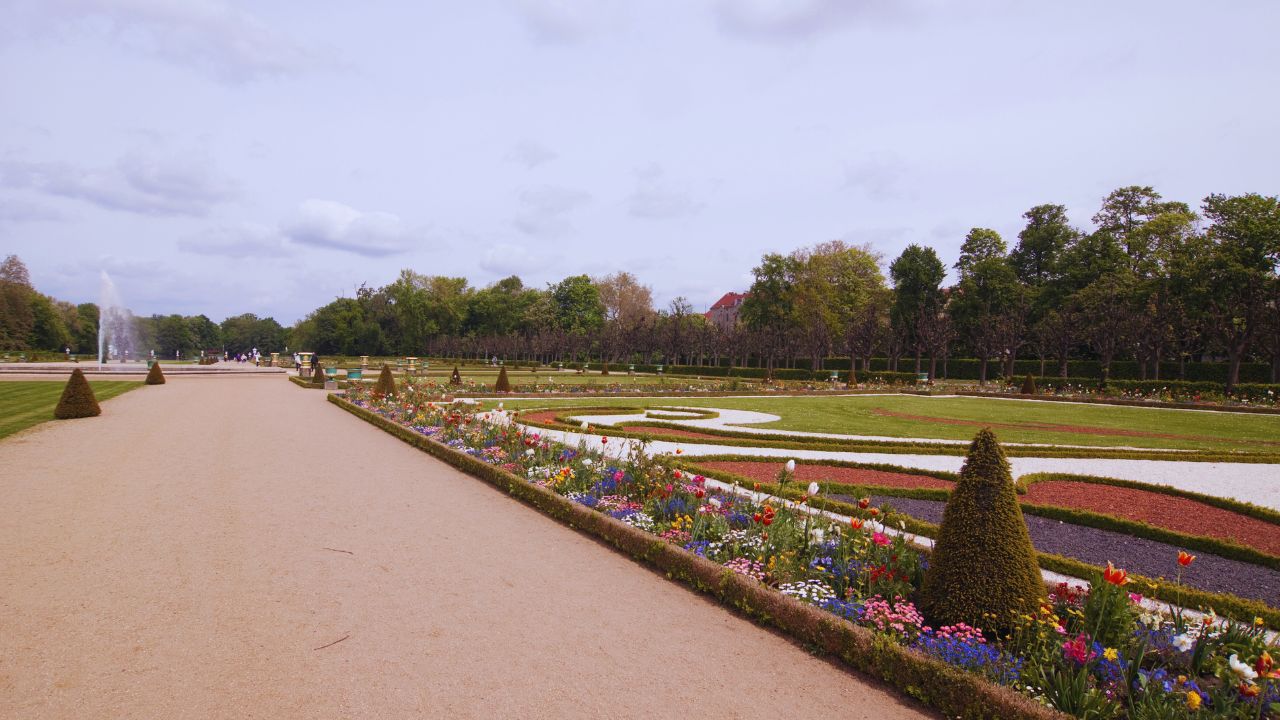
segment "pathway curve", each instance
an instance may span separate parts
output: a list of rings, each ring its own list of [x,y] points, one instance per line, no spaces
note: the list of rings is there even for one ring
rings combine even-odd
[[[323,392],[302,390],[277,377],[181,378],[157,388],[144,387],[105,403],[101,418],[45,424],[0,442],[0,718],[139,717],[654,717],[674,712],[709,717],[779,717],[913,718],[926,716],[866,682],[766,631],[325,403]]]

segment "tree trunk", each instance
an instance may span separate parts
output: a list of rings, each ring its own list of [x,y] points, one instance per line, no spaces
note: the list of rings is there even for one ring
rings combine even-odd
[[[936,379],[936,375],[937,358],[936,354],[931,354],[930,357],[929,373],[928,373],[930,382]]]
[[[1229,349],[1228,353],[1229,365],[1227,382],[1225,391],[1229,395],[1238,383],[1240,366],[1242,353],[1234,349]]]
[[[985,385],[987,378],[987,373],[988,359],[984,356],[980,358],[980,366],[979,381],[980,385]]]

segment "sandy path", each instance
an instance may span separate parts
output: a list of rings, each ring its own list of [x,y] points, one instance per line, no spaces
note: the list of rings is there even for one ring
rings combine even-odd
[[[141,388],[105,404],[102,418],[46,424],[0,443],[0,718],[542,717],[654,717],[673,711],[705,717],[800,717],[903,718],[924,716],[882,691],[649,571],[324,403],[324,393],[299,389],[278,378],[175,378],[161,388]]]

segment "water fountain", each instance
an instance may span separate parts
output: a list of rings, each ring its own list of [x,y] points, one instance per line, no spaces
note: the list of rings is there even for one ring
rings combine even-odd
[[[108,273],[103,269],[101,276],[99,303],[98,348],[98,369],[102,369],[104,359],[109,360],[113,352],[118,356],[124,358],[131,353],[137,358],[136,350],[137,342],[133,315],[125,306],[114,283]]]

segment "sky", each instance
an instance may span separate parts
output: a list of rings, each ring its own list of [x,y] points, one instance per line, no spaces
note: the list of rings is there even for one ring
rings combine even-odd
[[[73,302],[97,301],[104,269],[135,314],[206,314],[214,320],[249,312],[290,324],[335,298],[392,282],[401,270],[466,277],[479,287],[515,273],[536,288],[572,275],[630,271],[651,288],[660,307],[679,295],[703,310],[726,292],[746,290],[761,256],[834,240],[870,244],[888,263],[910,243],[930,244],[950,266],[969,227],[993,227],[1013,246],[1026,209],[1043,202],[1067,205],[1072,222],[1085,229],[1108,191],[1137,183],[1196,206],[1208,193],[1280,193],[1280,145],[1277,140],[1280,4],[1271,0],[1017,2],[1013,0],[471,0],[467,2],[152,0],[0,0],[0,255],[18,254],[40,291]]]

